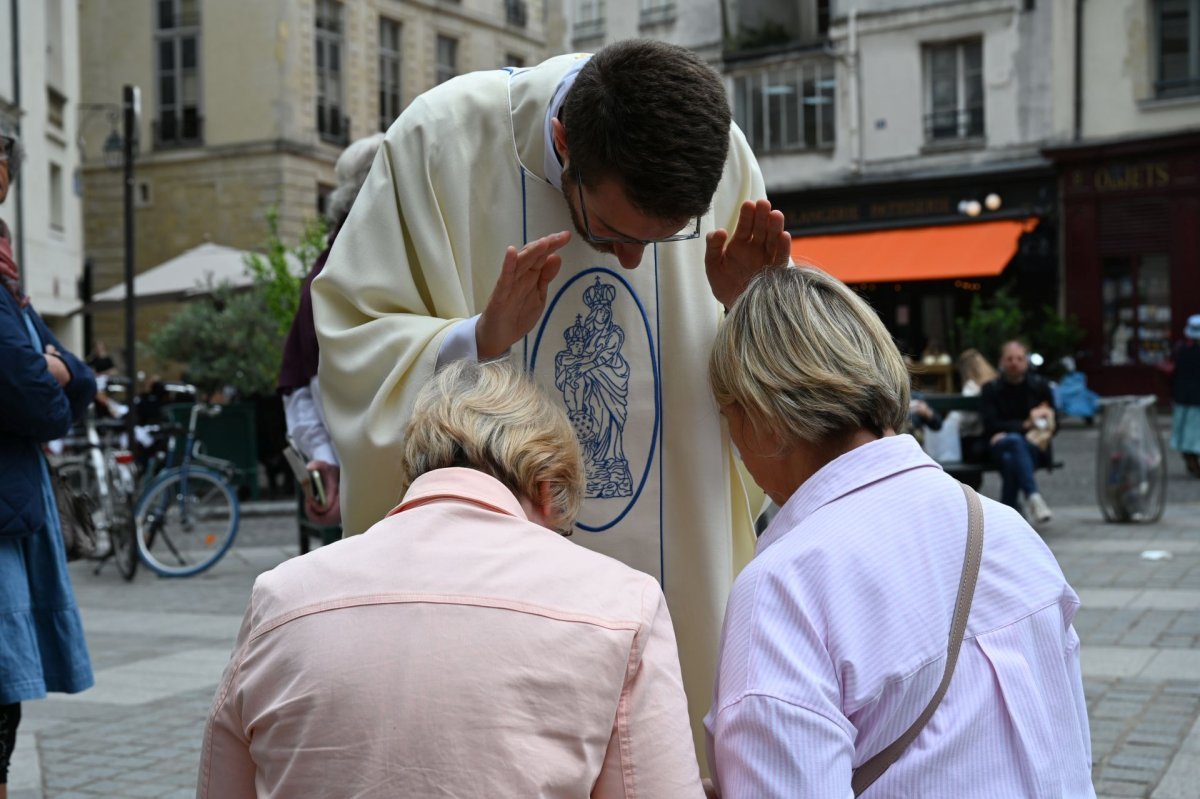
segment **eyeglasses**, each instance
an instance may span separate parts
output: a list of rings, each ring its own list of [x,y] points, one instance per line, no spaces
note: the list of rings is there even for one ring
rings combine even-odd
[[[639,239],[622,235],[614,236],[597,235],[591,230],[579,172],[575,169],[574,174],[587,240],[597,244],[623,244],[643,246],[696,239],[700,236],[700,217],[696,217],[693,224],[689,225],[685,230],[673,235],[655,239]]]

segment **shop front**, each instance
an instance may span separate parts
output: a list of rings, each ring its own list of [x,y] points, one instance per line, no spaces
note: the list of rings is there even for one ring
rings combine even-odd
[[[1090,386],[1102,394],[1156,394],[1165,399],[1170,389],[1159,368],[1170,356],[1172,345],[1180,339],[1188,315],[1200,312],[1200,132],[1183,135],[1050,150],[1045,153],[1057,163],[1062,203],[1065,308],[1079,319],[1087,333],[1079,366],[1088,373]]]
[[[957,355],[960,347],[959,322],[969,315],[973,299],[1006,287],[1025,306],[1036,308],[1057,303],[1056,185],[1051,167],[1037,163],[1025,169],[843,186],[837,188],[771,195],[773,204],[782,209],[793,237],[793,260],[819,266],[855,288],[876,310],[903,351],[917,362],[925,356],[944,354],[943,364]],[[948,373],[929,387],[944,390],[954,387]]]

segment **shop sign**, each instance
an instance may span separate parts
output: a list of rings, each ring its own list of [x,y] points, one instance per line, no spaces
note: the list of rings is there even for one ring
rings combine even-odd
[[[1112,163],[1098,167],[1093,170],[1082,168],[1074,170],[1071,177],[1071,189],[1076,192],[1086,192],[1090,189],[1098,194],[1106,194],[1163,189],[1171,186],[1172,176],[1168,161],[1153,161],[1133,163]]]

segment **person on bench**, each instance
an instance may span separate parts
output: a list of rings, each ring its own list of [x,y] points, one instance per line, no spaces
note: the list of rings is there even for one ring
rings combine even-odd
[[[1048,384],[1039,377],[1028,373],[1028,348],[1022,341],[1012,340],[1002,345],[1000,353],[1000,376],[985,385],[981,391],[980,409],[985,433],[989,441],[991,457],[997,464],[1002,477],[1001,502],[1020,510],[1019,493],[1025,494],[1034,521],[1043,525],[1051,520],[1052,512],[1039,491],[1034,472],[1036,468],[1048,466],[1053,461],[1049,447],[1044,450],[1027,439],[1029,431],[1051,428],[1053,424],[1053,397]]]

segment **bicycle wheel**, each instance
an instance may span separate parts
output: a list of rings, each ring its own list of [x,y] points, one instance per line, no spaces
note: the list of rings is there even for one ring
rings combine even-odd
[[[186,577],[202,572],[218,561],[232,545],[239,521],[239,509],[236,497],[227,483],[217,473],[197,468],[175,468],[162,473],[147,489],[138,502],[134,514],[137,548],[143,564],[161,576]]]
[[[126,581],[131,581],[135,576],[139,559],[135,536],[132,494],[133,478],[128,466],[121,464],[110,464],[109,479],[109,492],[112,508],[110,535],[113,556],[119,572]]]

